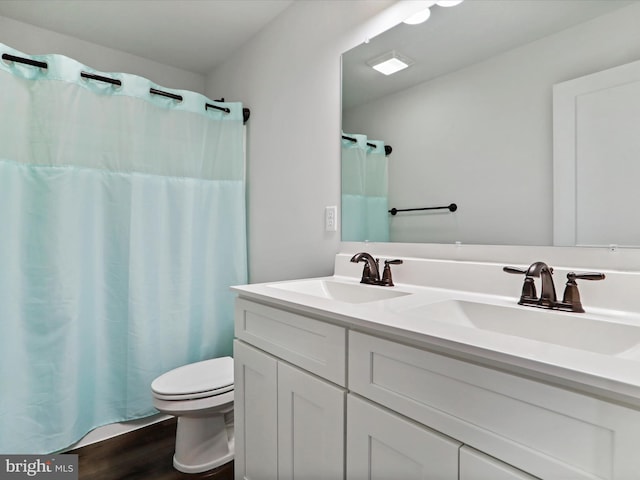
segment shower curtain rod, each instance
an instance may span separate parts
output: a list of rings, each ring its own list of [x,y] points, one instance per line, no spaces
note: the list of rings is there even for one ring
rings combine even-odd
[[[45,69],[48,69],[48,64],[44,62],[16,56],[4,53],[1,58],[4,60],[20,63]],[[113,85],[122,86],[122,80],[111,78],[82,71],[80,75],[83,78],[104,82]],[[151,87],[148,93],[162,96],[176,100],[180,102],[183,100],[183,96],[153,88]],[[227,107],[221,107],[209,103],[205,103],[205,111],[211,108],[222,111],[226,114],[230,113],[232,111]],[[247,108],[243,108],[243,123],[247,122],[250,116],[250,110]],[[216,101],[224,102],[224,98]]]
[[[385,156],[389,156],[392,152],[392,148],[389,144],[384,146],[385,152]],[[342,139],[350,141],[356,143],[358,139],[348,136],[342,135]],[[374,148],[376,148],[376,145],[371,143],[367,142],[367,146]]]

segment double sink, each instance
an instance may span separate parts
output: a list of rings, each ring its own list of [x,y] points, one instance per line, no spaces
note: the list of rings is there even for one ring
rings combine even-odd
[[[418,325],[447,326],[459,332],[465,332],[459,328],[480,332],[499,334],[540,343],[544,345],[559,346],[602,355],[623,357],[640,344],[640,326],[603,312],[577,314],[520,306],[511,298],[478,295],[449,290],[422,288],[384,287],[357,283],[348,279],[329,277],[268,284],[271,289],[303,295],[311,298],[334,301],[351,306],[359,306],[365,315],[367,311],[372,315],[384,312],[385,317],[394,319],[395,327],[414,328]]]

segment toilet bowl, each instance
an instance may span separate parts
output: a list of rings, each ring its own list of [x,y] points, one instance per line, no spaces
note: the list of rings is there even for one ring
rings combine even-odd
[[[174,468],[185,473],[199,473],[215,468],[234,459],[233,404],[234,395],[233,372],[233,359],[229,357],[222,357],[178,367],[156,378],[151,385],[154,407],[161,412],[177,417],[176,443],[173,461]]]

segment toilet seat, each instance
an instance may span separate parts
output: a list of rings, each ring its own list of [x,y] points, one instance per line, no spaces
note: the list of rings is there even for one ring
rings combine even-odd
[[[220,395],[233,390],[233,359],[229,357],[221,357],[182,366],[172,370],[158,377],[152,382],[151,387],[154,397],[163,400],[184,400],[204,398]]]

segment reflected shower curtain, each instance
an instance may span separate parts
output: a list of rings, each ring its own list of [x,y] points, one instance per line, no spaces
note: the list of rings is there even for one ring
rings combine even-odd
[[[126,74],[102,74],[123,81],[120,87],[80,77],[81,70],[97,73],[73,60],[59,55],[28,56],[0,44],[0,52],[48,62],[46,69],[0,60],[0,453],[50,453],[67,447],[96,426],[155,414],[149,384],[158,375],[180,365],[232,353],[234,297],[228,286],[247,282],[242,105],[235,103],[215,104],[230,109],[229,113],[204,107],[208,99],[194,92],[178,91],[182,102],[150,93],[150,88],[162,89],[143,78]]]
[[[357,135],[349,134],[345,136],[355,139],[356,142],[342,138],[342,241],[366,241],[389,242],[388,196],[388,162],[385,155],[384,142],[367,139],[366,135]]]

